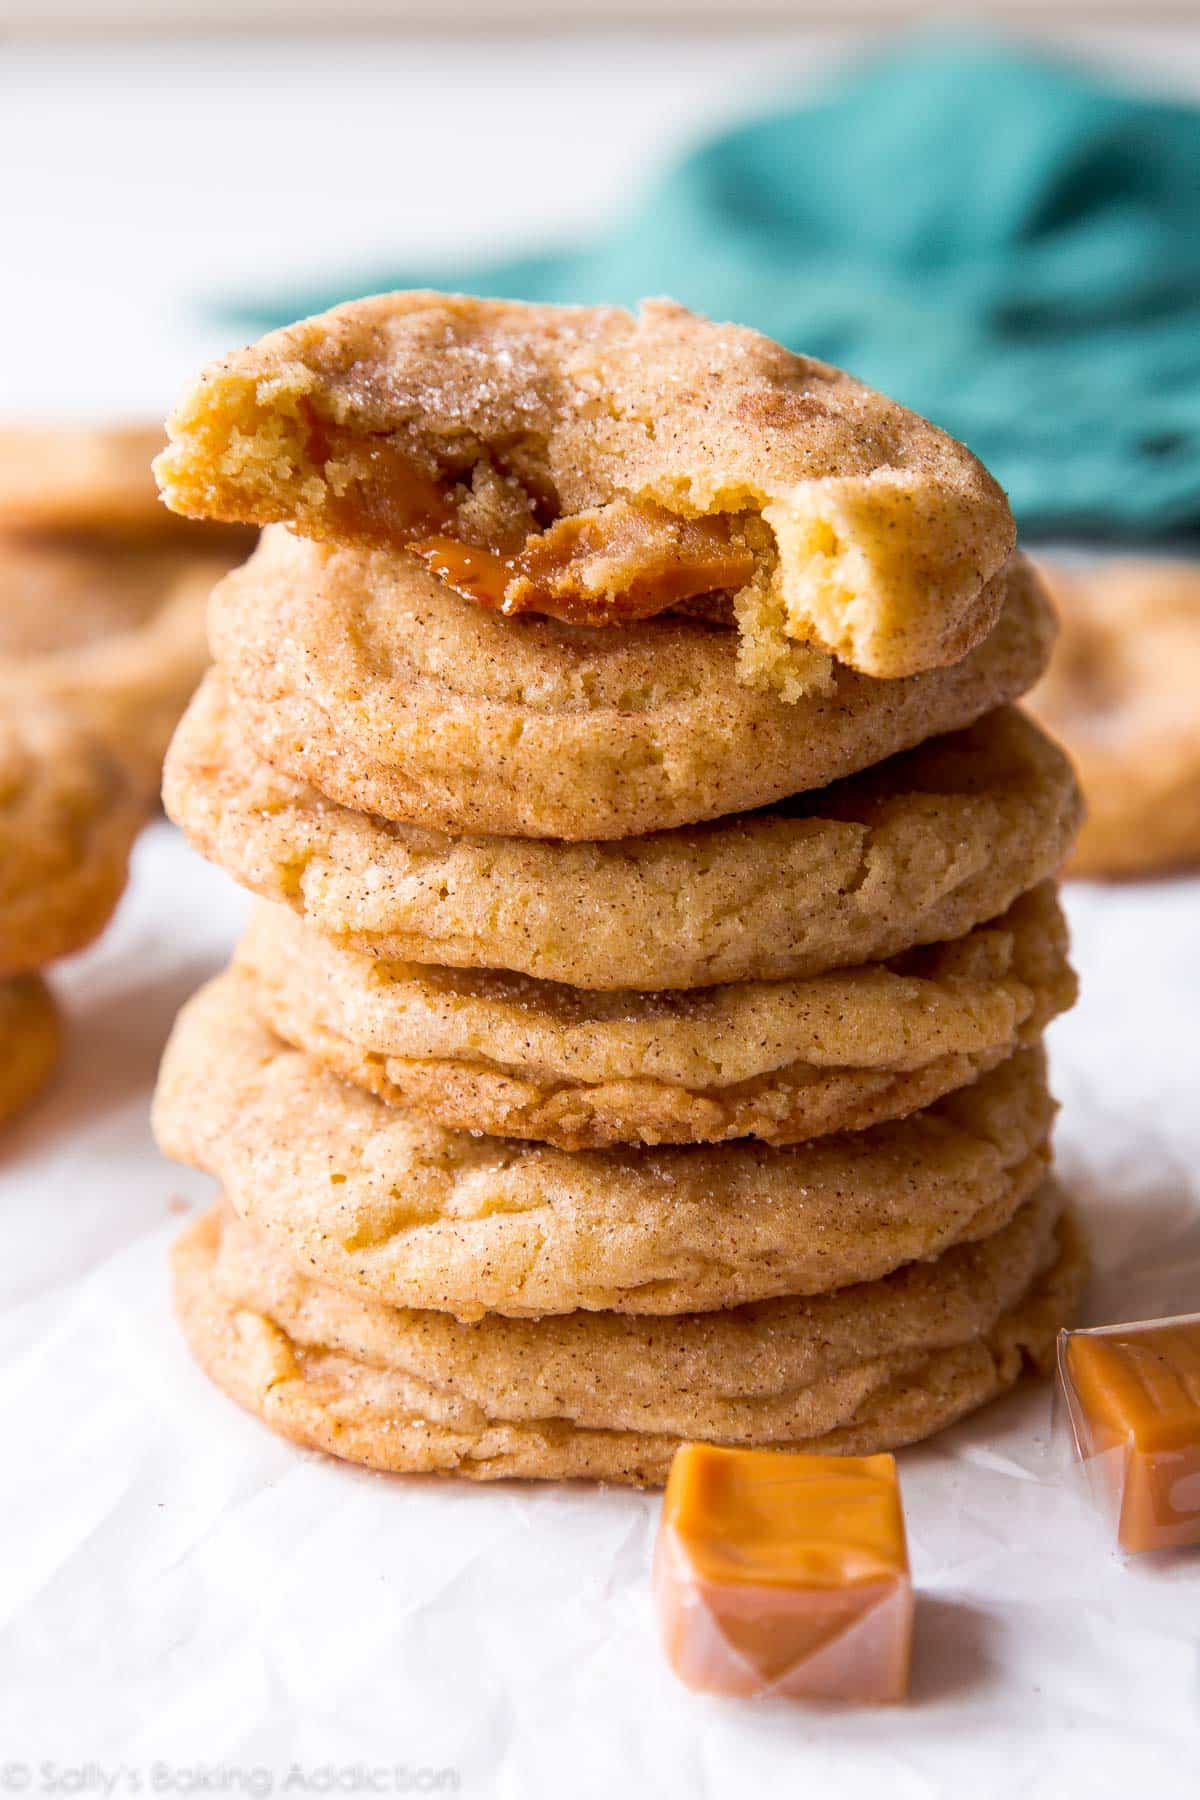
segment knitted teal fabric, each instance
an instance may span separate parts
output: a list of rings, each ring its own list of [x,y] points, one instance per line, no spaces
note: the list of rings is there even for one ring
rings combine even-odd
[[[385,268],[326,292],[237,309],[260,323],[277,323],[364,291],[426,285],[523,299],[634,304],[643,295],[669,294],[712,317],[748,322],[789,345],[847,368],[965,439],[1005,484],[1023,528],[1146,537],[1200,528],[1200,108],[1122,92],[1078,68],[986,40],[918,38],[855,69],[817,100],[749,122],[700,144],[663,175],[610,237],[590,247],[487,263]]]

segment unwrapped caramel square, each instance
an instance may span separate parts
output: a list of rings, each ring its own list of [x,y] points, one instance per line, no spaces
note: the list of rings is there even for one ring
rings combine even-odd
[[[689,1443],[676,1452],[667,1487],[655,1556],[654,1585],[668,1658],[679,1677],[692,1689],[741,1696],[765,1694],[860,1702],[900,1700],[907,1690],[913,1603],[895,1461],[890,1455],[856,1458],[728,1449]]]
[[[1128,1553],[1200,1544],[1200,1314],[1172,1319],[1061,1333],[1059,1344],[1059,1373],[1077,1454],[1085,1461],[1099,1499],[1115,1520],[1118,1544]]]

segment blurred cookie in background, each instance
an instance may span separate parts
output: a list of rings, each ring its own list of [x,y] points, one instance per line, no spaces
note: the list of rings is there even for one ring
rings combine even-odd
[[[189,551],[135,548],[91,540],[0,536],[0,709],[8,697],[31,695],[68,707],[126,767],[150,806],[157,800],[163,756],[176,724],[207,666],[206,604],[209,591],[229,566],[226,560]]]
[[[253,532],[211,533],[169,514],[158,499],[149,465],[163,438],[158,427],[0,426],[0,698],[31,695],[69,708],[126,767],[149,803],[158,797],[162,758],[172,730],[207,664],[204,606],[209,588],[252,546]]]
[[[145,817],[145,801],[119,759],[65,707],[15,693],[0,704],[0,982],[28,973],[87,946],[105,926],[125,887],[129,850]]]
[[[1200,865],[1200,564],[1147,557],[1065,566],[1039,564],[1061,618],[1061,634],[1048,672],[1029,697],[1027,706],[1070,753],[1081,779],[1088,814],[1067,874],[1093,878],[1137,878]]]
[[[210,588],[249,547],[254,534],[213,534],[170,515],[158,500],[149,464],[162,439],[158,428],[93,428],[0,426],[0,1123],[25,1106],[47,1082],[58,1059],[61,1031],[53,997],[37,970],[84,948],[104,929],[125,888],[130,848],[158,798],[162,759],[173,730],[208,662],[204,612]]]
[[[61,1028],[58,1012],[48,986],[37,974],[27,974],[0,983],[0,1126],[29,1104],[48,1082],[58,1062],[61,1045]]]
[[[0,695],[0,1126],[31,1102],[46,1084],[58,1062],[62,1032],[53,996],[38,972],[48,963],[86,948],[106,926],[126,885],[129,853],[147,810],[144,792],[118,757],[65,706],[31,694]]]
[[[126,543],[186,546],[225,544],[234,552],[247,550],[254,537],[236,528],[218,532],[169,512],[160,499],[149,466],[165,445],[165,432],[159,423],[104,425],[14,422],[0,425],[0,534],[25,533],[94,537]]]

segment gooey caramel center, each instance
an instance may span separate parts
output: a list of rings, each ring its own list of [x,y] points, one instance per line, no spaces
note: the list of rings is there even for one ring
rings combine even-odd
[[[451,590],[480,606],[511,616],[532,611],[574,624],[603,626],[647,618],[703,596],[736,591],[752,580],[756,561],[737,515],[682,517],[653,502],[622,498],[557,520],[523,535],[510,519],[494,528],[487,542],[467,541],[479,532],[459,533],[459,507],[449,483],[425,474],[391,440],[354,437],[334,427],[314,428],[313,455],[323,466],[328,490],[326,532],[335,539],[408,550]]]
[[[508,615],[535,612],[576,624],[599,626],[647,618],[701,595],[740,588],[753,577],[753,552],[735,538],[735,522],[726,516],[685,520],[651,503],[620,500],[598,509],[562,518],[542,532],[530,534],[520,550],[511,556],[476,548],[439,533],[408,546],[434,574],[462,596]]]

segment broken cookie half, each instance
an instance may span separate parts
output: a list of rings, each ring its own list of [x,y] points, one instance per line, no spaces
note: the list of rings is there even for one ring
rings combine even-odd
[[[510,614],[533,611],[593,629],[684,607],[739,628],[741,678],[793,697],[828,680],[831,656],[873,677],[896,678],[956,662],[987,635],[999,612],[1016,531],[1003,493],[977,459],[945,433],[836,369],[790,352],[750,329],[712,323],[668,302],[648,302],[636,317],[618,308],[558,308],[417,292],[374,296],[302,322],[213,364],[190,389],[169,422],[170,444],[155,466],[167,506],[195,517],[259,524],[284,521],[309,539],[406,551],[468,600]]]

